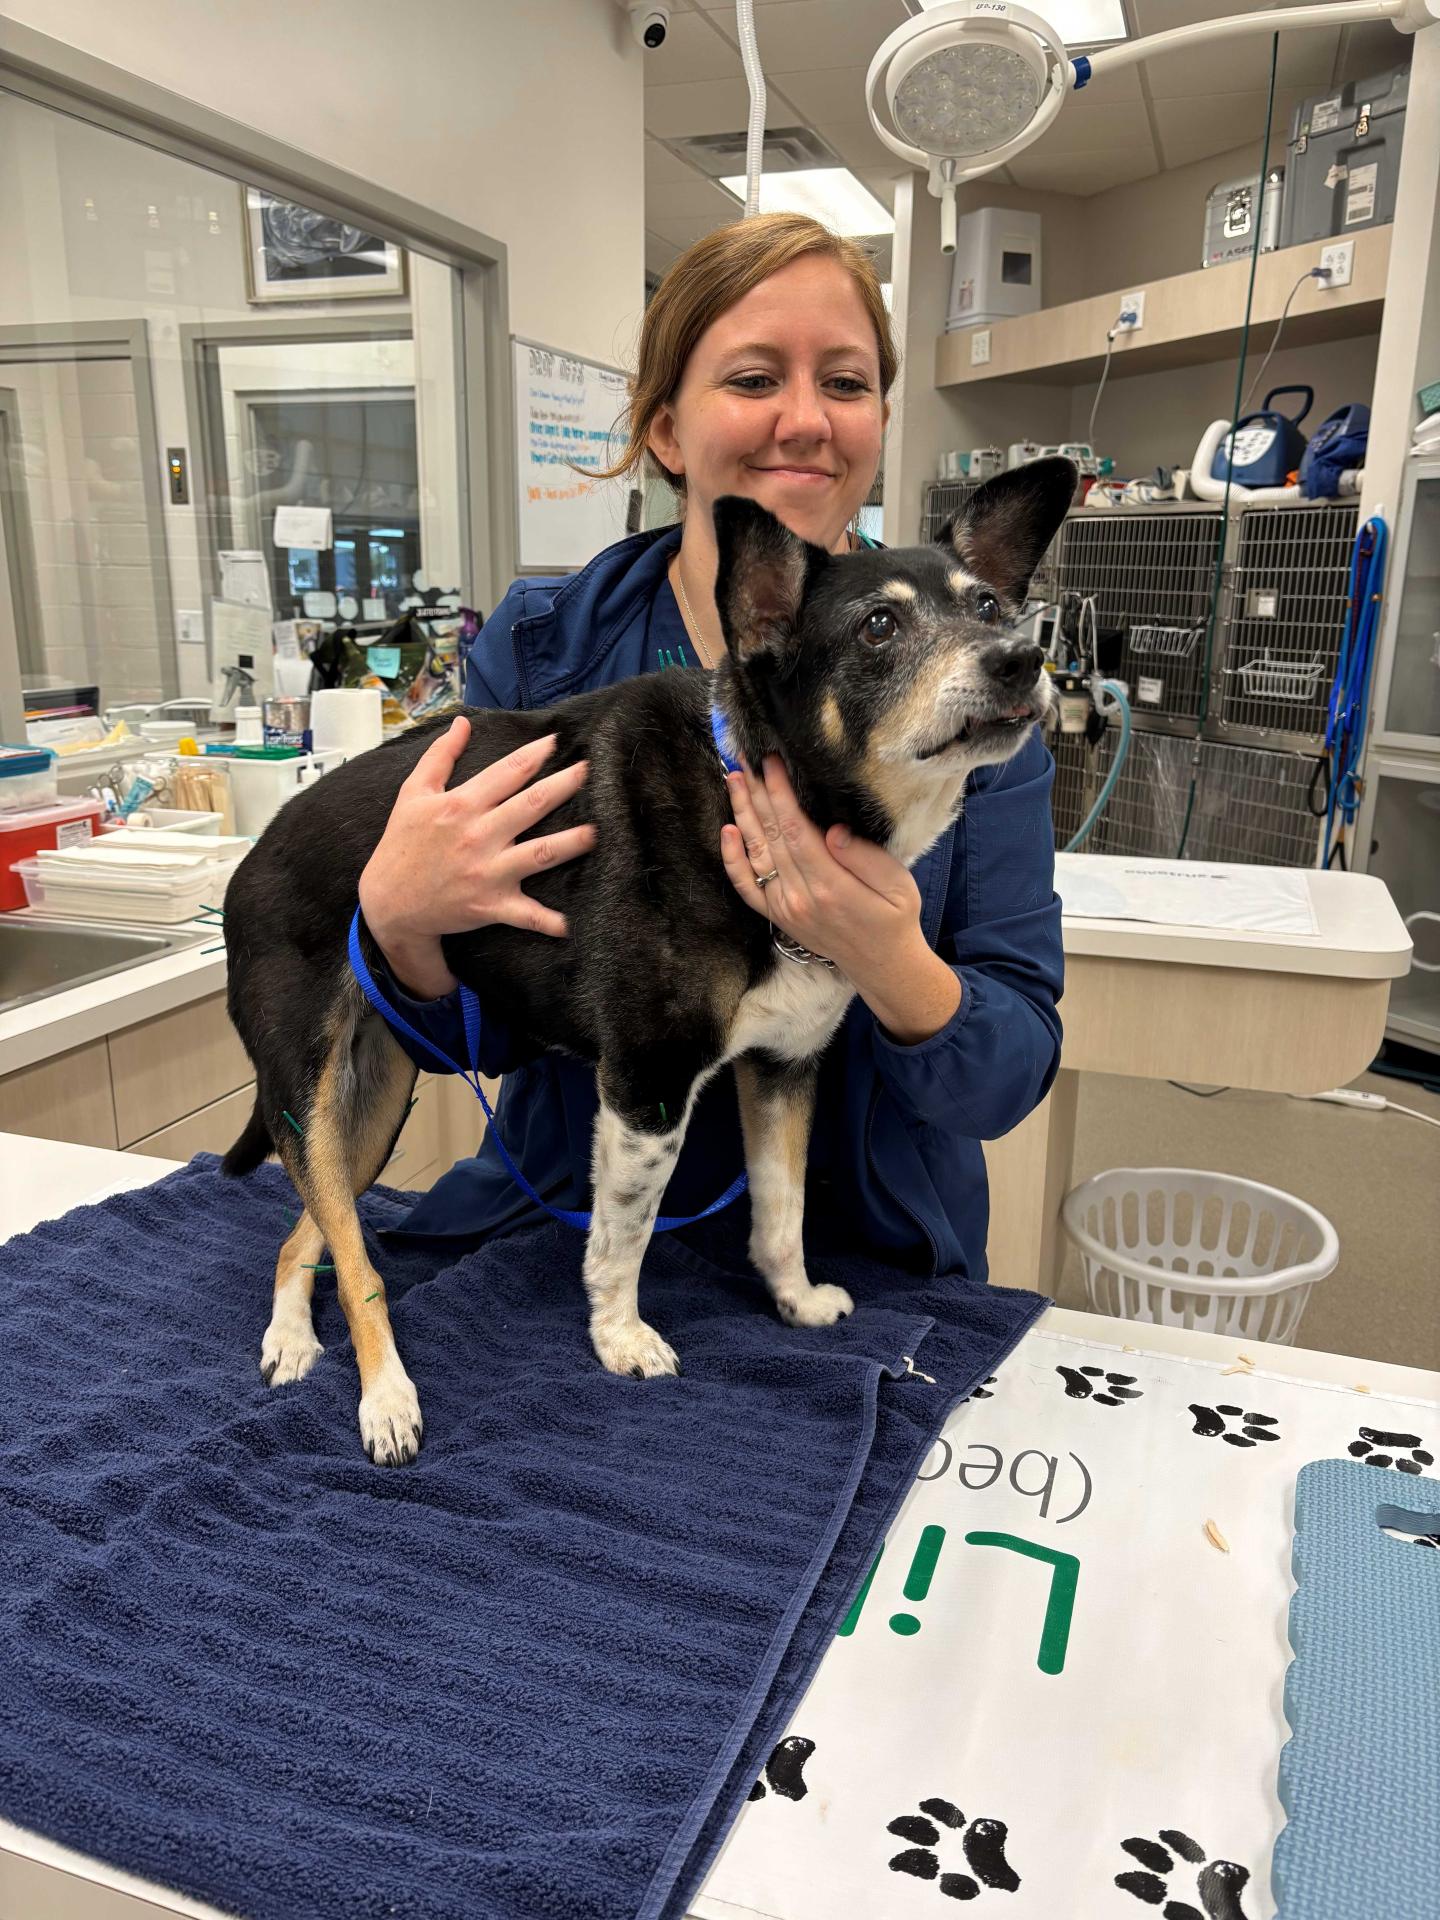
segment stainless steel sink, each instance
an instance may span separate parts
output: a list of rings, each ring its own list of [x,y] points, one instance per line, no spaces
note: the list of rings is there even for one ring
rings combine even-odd
[[[189,946],[205,936],[192,930],[172,931],[0,916],[0,1013],[60,991],[104,977]]]

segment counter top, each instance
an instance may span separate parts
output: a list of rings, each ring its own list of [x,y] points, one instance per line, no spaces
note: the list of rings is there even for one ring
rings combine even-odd
[[[1065,916],[1062,923],[1066,956],[1145,960],[1180,965],[1232,968],[1367,981],[1402,977],[1408,970],[1412,943],[1384,883],[1371,875],[1305,872],[1318,930],[1314,935],[1280,934]],[[224,989],[225,957],[216,939],[0,1014],[0,1077]],[[1069,860],[1102,863],[1109,857],[1076,855]]]

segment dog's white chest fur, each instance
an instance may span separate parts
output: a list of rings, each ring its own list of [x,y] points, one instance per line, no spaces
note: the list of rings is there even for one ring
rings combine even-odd
[[[765,982],[747,992],[742,999],[723,1055],[727,1061],[756,1048],[782,1059],[807,1059],[821,1052],[839,1025],[855,989],[849,980],[836,970],[816,965],[800,965],[781,959]]]

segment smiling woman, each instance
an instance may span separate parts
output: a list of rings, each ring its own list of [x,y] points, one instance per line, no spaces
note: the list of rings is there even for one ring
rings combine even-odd
[[[1075,472],[1063,461],[1003,480],[936,551],[857,554],[851,526],[878,470],[897,358],[879,282],[866,252],[803,215],[760,215],[707,234],[672,265],[645,314],[616,475],[660,474],[679,498],[680,522],[619,540],[569,579],[516,581],[469,653],[465,698],[471,708],[559,708],[552,733],[467,781],[457,772],[471,738],[468,715],[430,746],[400,790],[358,888],[384,997],[416,1034],[454,1060],[466,1046],[448,951],[463,965],[470,948],[448,937],[494,925],[566,939],[567,862],[616,876],[617,899],[664,931],[650,959],[632,942],[618,1010],[637,1022],[636,1047],[671,1046],[716,965],[695,948],[705,915],[750,908],[779,991],[798,1008],[836,982],[855,997],[821,1063],[810,1143],[761,1175],[817,1241],[925,1271],[985,1274],[986,1194],[981,1140],[1009,1130],[1044,1096],[1058,1064],[1061,957],[1048,802],[1053,764],[1034,727],[1038,654],[1000,631],[1020,606],[1031,567],[1070,503]],[[534,1222],[541,1212],[512,1182],[496,1133],[547,1206],[588,1211],[602,1093],[593,1067],[506,1030],[504,993],[481,981],[485,1071],[505,1075],[494,1130],[413,1208],[402,1232],[467,1238]],[[660,1211],[696,1215],[750,1158],[755,1121],[738,1073],[706,1082],[687,1117]],[[764,657],[749,674],[765,725],[733,733],[745,763],[723,778],[706,712],[734,722],[737,661],[716,603],[717,535],[741,511],[759,543],[733,587]],[[644,674],[698,665],[706,670],[654,699],[693,712],[694,725],[662,724],[648,695],[625,711],[651,715],[594,774],[564,727],[562,702]],[[866,838],[868,815],[805,780],[806,755],[850,759],[900,807],[941,788],[923,831]],[[789,670],[797,573],[832,580],[837,609],[813,655],[835,697],[810,702],[803,740]],[[574,956],[556,956],[543,937],[526,963],[557,970],[578,1005],[593,955],[578,921]],[[672,905],[654,875],[677,858],[688,865]],[[669,1097],[646,1121],[669,1140],[681,1111]],[[617,867],[613,849],[634,832],[634,856]],[[744,1231],[739,1207],[709,1230]],[[964,663],[986,661],[983,690]],[[756,1072],[776,1066],[757,1041]]]

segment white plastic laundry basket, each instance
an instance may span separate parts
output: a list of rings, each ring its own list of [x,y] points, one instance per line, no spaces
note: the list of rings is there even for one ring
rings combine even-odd
[[[1338,1237],[1331,1223],[1315,1209],[1288,1193],[1230,1174],[1177,1168],[1121,1168],[1100,1173],[1071,1192],[1062,1205],[1063,1224],[1082,1254],[1091,1309],[1122,1318],[1240,1336],[1250,1340],[1293,1344],[1312,1285],[1334,1271],[1339,1255]]]

